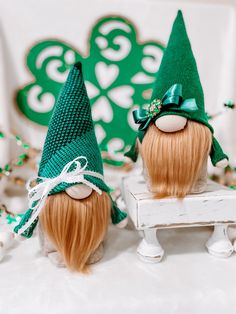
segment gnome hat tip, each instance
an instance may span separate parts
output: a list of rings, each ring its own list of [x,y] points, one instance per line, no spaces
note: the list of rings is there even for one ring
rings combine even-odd
[[[178,18],[179,17],[183,17],[183,15],[182,10],[179,9],[177,13]]]
[[[79,61],[74,64],[74,65],[78,70],[82,71],[82,63]]]
[[[183,15],[182,10],[178,10],[174,23],[175,25],[175,23],[179,25],[180,26],[185,26],[185,23]]]

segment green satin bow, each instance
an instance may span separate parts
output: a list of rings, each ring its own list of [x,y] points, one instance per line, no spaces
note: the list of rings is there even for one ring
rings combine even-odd
[[[188,113],[197,111],[198,109],[196,102],[194,98],[183,100],[182,93],[182,84],[173,84],[164,95],[162,99],[155,99],[149,104],[148,109],[138,109],[133,111],[133,117],[136,124],[140,124],[139,131],[145,131],[153,119],[153,118],[157,119],[158,115],[163,112],[173,111],[178,112],[184,112]]]

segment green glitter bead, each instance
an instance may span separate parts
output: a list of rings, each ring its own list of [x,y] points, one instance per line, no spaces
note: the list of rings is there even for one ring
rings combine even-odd
[[[21,145],[23,146],[22,147],[25,149],[29,149],[30,147],[30,145],[25,143]]]
[[[4,138],[5,136],[3,132],[0,132],[0,139]]]
[[[21,160],[23,160],[27,158],[27,154],[25,153],[22,154],[17,157]]]
[[[21,137],[18,135],[15,136],[15,137],[17,141],[22,141]]]
[[[17,167],[18,166],[22,166],[24,164],[23,160],[20,160],[16,162]]]
[[[235,105],[232,100],[230,100],[225,104],[224,105],[224,106],[230,108],[230,109],[234,109],[235,107]]]
[[[9,164],[6,164],[4,168],[4,171],[11,171],[11,168]]]
[[[20,136],[16,135],[15,137],[17,145],[22,145],[22,138]]]

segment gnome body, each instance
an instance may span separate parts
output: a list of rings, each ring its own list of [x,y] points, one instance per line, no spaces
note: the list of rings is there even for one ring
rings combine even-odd
[[[31,237],[38,221],[40,222],[39,235],[43,253],[48,256],[53,263],[59,266],[65,266],[74,271],[87,272],[89,264],[93,263],[100,259],[103,253],[102,244],[111,216],[113,224],[124,225],[127,220],[127,214],[119,210],[111,199],[108,186],[104,183],[102,161],[94,130],[89,101],[85,87],[82,73],[81,62],[73,66],[63,87],[60,94],[50,121],[38,174],[34,186],[28,186],[30,207],[15,230],[15,232],[25,237]]]
[[[223,167],[228,166],[228,158],[213,135],[214,131],[212,127],[208,122],[208,118],[205,111],[204,96],[196,64],[184,23],[182,12],[178,11],[167,46],[164,53],[157,75],[150,104],[147,109],[138,109],[133,112],[134,120],[139,126],[136,142],[126,155],[135,162],[139,151],[143,161],[144,172],[148,187],[153,194],[155,198],[160,198],[170,196],[182,199],[189,193],[201,193],[205,191],[207,180],[207,160],[209,155],[214,166]],[[232,245],[224,235],[223,229],[221,228],[222,241],[224,249],[212,242],[207,248],[213,255],[227,255],[232,252]]]

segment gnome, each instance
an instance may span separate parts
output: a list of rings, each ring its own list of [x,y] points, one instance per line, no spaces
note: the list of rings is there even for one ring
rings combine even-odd
[[[60,266],[66,265],[71,271],[87,272],[90,264],[99,260],[103,254],[103,242],[111,216],[113,224],[123,228],[127,221],[127,214],[119,210],[111,199],[108,186],[104,183],[102,161],[94,130],[90,105],[83,79],[81,63],[76,63],[72,68],[58,98],[49,126],[37,177],[34,181],[28,184],[29,198],[29,208],[15,228],[15,232],[27,238],[31,237],[39,220],[39,229],[40,243],[45,254],[50,258],[52,262]]]
[[[212,127],[208,122],[208,118],[205,111],[204,96],[195,59],[193,54],[183,18],[182,12],[179,10],[173,25],[170,37],[161,62],[154,86],[150,104],[147,109],[133,110],[134,123],[139,124],[137,139],[127,155],[135,162],[139,151],[143,160],[144,174],[149,189],[153,194],[155,198],[160,198],[170,196],[182,199],[188,194],[205,192],[207,180],[207,160],[209,155],[214,166],[225,168],[228,164],[228,158],[213,135],[214,131]],[[227,238],[223,238],[223,249],[214,247],[214,243],[208,243],[207,247],[212,254],[232,254],[232,245]],[[220,235],[223,229],[219,225]]]

